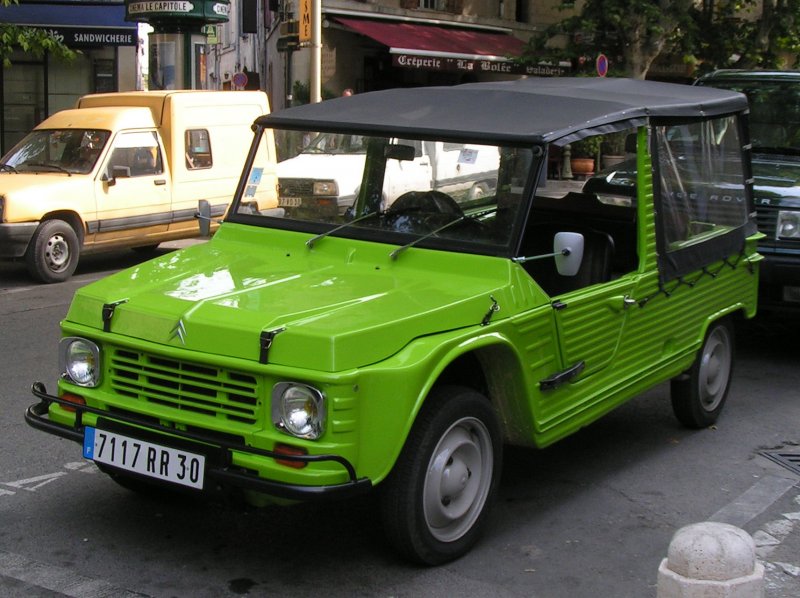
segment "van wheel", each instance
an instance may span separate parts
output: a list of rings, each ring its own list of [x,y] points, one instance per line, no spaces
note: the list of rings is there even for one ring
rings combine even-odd
[[[671,397],[673,410],[678,420],[684,425],[691,428],[702,428],[710,426],[716,422],[724,406],[730,386],[734,360],[734,335],[731,325],[723,320],[712,325],[693,364],[685,373],[671,381]]]
[[[490,195],[491,191],[487,183],[483,182],[479,182],[474,184],[473,184],[468,193],[467,198],[469,200],[473,200],[482,198]]]
[[[418,416],[394,469],[383,485],[381,504],[383,522],[388,540],[401,555],[414,562],[430,565],[441,564],[455,559],[468,552],[477,541],[484,526],[497,488],[502,462],[502,445],[500,428],[490,402],[482,395],[469,389],[458,387],[443,387],[434,391]]]
[[[28,271],[33,278],[43,283],[52,283],[65,281],[71,276],[77,267],[79,252],[79,243],[77,235],[71,226],[62,220],[49,220],[41,223],[33,235],[25,257]]]

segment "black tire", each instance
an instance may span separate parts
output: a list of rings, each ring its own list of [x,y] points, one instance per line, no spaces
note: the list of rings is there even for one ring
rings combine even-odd
[[[717,420],[725,404],[730,387],[735,356],[733,327],[726,321],[718,321],[711,326],[693,364],[685,373],[671,381],[671,397],[673,410],[678,420],[687,427],[698,429],[713,425]]]
[[[470,550],[477,541],[484,527],[496,492],[502,464],[502,437],[497,419],[489,401],[477,392],[462,387],[442,387],[432,392],[415,423],[391,474],[382,486],[381,501],[382,519],[387,538],[398,553],[412,562],[428,565],[437,565],[456,559]]]
[[[34,233],[25,256],[27,268],[31,276],[40,282],[49,283],[63,282],[73,274],[78,264],[80,245],[77,234],[69,224],[61,220],[55,220],[43,221]]]

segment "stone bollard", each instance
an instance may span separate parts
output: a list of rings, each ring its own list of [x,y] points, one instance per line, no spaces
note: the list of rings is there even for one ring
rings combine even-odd
[[[725,523],[704,522],[683,527],[676,532],[670,544],[667,558],[662,560],[658,573],[657,598],[764,598],[764,566],[756,561],[754,540],[743,530]]]

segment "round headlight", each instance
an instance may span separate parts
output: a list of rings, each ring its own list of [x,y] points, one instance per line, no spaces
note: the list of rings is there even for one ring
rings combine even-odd
[[[279,383],[274,387],[272,406],[273,420],[276,426],[294,436],[309,439],[316,439],[323,435],[326,414],[325,403],[323,394],[311,386],[295,383]]]
[[[780,211],[778,215],[777,228],[777,238],[792,239],[800,238],[800,213],[788,211]]]
[[[71,337],[62,339],[61,344],[62,371],[74,384],[85,387],[93,387],[99,384],[100,371],[99,350],[97,345],[85,339]]]

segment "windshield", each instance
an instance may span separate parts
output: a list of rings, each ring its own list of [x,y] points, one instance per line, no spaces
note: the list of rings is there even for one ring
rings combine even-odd
[[[308,145],[300,152],[304,154],[366,154],[366,147],[364,143],[365,137],[358,135],[350,135],[326,133],[322,133],[311,139]]]
[[[65,129],[51,130],[46,129],[33,131],[3,157],[4,171],[29,172],[59,172],[87,174],[91,172],[110,135],[110,131],[82,129]]]
[[[508,254],[523,200],[523,193],[539,163],[534,157],[535,149],[482,144],[459,143],[434,139],[401,139],[364,135],[340,135],[322,134],[308,147],[278,163],[278,205],[259,199],[275,196],[259,188],[265,184],[259,173],[260,167],[250,166],[247,177],[248,184],[230,210],[231,220],[308,232],[324,237],[330,235],[384,242],[401,246],[415,246],[500,255]],[[319,156],[320,165],[310,163],[314,151],[333,139],[342,140],[349,149],[362,148],[348,162],[326,171],[325,156]],[[287,138],[285,132],[275,131],[277,139]]]
[[[749,120],[751,140],[755,150],[765,152],[785,152],[800,155],[800,83],[788,81],[715,81],[711,80],[703,84],[744,93],[748,98],[750,106]]]

